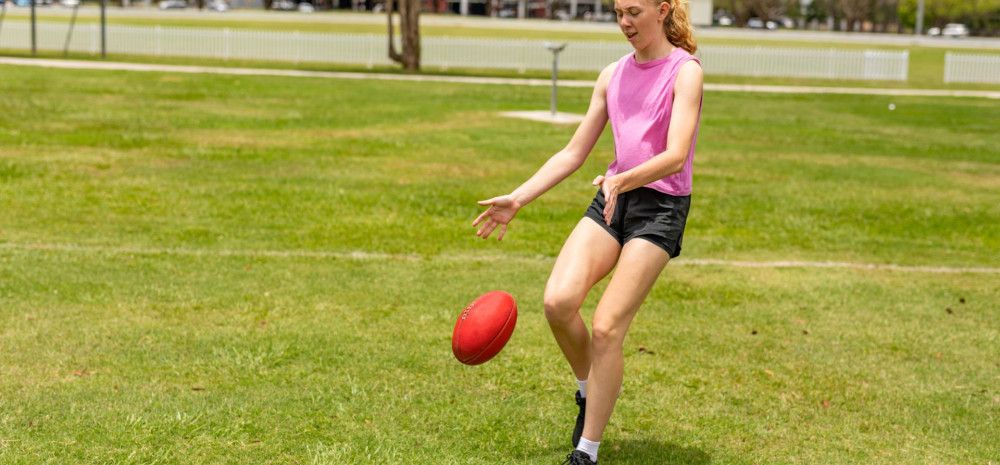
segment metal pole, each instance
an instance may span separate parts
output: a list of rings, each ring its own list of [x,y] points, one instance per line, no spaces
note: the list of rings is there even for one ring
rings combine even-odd
[[[30,7],[31,5],[31,36],[32,56],[38,55],[37,54],[36,15],[35,0],[31,0]]]
[[[925,0],[919,0],[918,3],[917,15],[915,29],[915,34],[918,36],[922,35],[923,29]]]
[[[553,59],[552,82],[551,99],[550,110],[553,117],[557,114],[557,86],[558,64],[558,52],[554,52]]]
[[[106,0],[100,0],[101,22],[101,55],[102,59],[106,58],[106,16],[105,12],[106,8]]]
[[[4,1],[0,6],[0,37],[2,37],[2,29],[3,21],[5,17],[7,9],[7,5],[8,1]]]
[[[557,44],[546,42],[545,45],[549,50],[553,52],[552,84],[551,101],[550,109],[553,117],[557,116],[557,86],[558,64],[558,54],[563,51],[567,44],[565,43]]]
[[[75,23],[77,16],[79,6],[78,2],[73,8],[71,19],[64,46],[64,57],[68,57],[68,53],[73,32],[75,27]]]

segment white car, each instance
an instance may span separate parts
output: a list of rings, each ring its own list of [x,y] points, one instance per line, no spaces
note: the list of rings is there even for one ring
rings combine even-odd
[[[941,36],[946,37],[965,37],[969,36],[969,30],[964,24],[956,23],[948,23],[940,32]]]
[[[187,7],[187,4],[185,0],[163,0],[159,2],[159,9],[163,10],[172,9],[182,9]]]

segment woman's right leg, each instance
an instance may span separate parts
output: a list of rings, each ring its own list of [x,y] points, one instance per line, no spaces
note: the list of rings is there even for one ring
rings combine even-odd
[[[556,340],[577,378],[581,380],[587,379],[591,366],[592,353],[590,336],[579,311],[591,287],[609,274],[617,262],[621,249],[619,242],[592,219],[586,217],[581,220],[565,242],[556,261],[551,275],[547,283],[543,298],[545,314]]]

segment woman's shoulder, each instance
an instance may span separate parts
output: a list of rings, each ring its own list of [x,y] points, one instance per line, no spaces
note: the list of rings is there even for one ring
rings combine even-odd
[[[680,56],[678,61],[682,66],[687,64],[691,62],[695,62],[699,67],[701,63],[701,59],[696,55],[692,53],[681,47],[677,47],[676,51]]]
[[[612,62],[605,66],[600,73],[597,81],[597,85],[601,87],[606,89],[609,85],[616,70],[621,60],[617,60],[619,61]]]

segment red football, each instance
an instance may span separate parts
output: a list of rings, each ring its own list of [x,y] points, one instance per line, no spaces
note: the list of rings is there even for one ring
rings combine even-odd
[[[468,365],[478,365],[491,359],[502,349],[509,339],[515,327],[517,316],[516,303],[511,295],[502,291],[491,291],[479,297],[466,307],[460,315],[453,331],[452,346],[455,357],[461,362]]]

